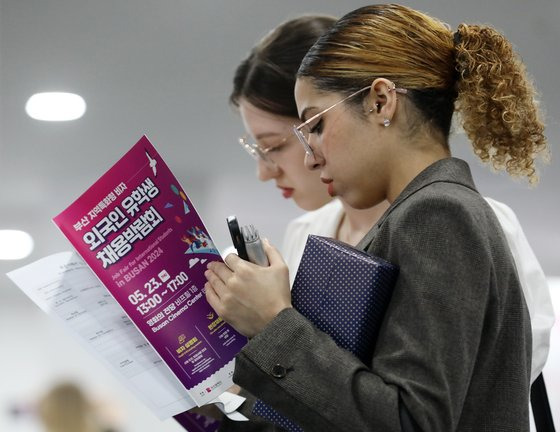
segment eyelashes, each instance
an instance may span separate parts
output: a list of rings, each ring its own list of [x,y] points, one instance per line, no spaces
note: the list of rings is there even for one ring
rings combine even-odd
[[[322,132],[323,128],[323,119],[321,118],[314,126],[309,128],[309,132],[312,134],[319,134]]]
[[[266,153],[269,153],[278,152],[285,148],[285,143],[277,145],[276,146],[272,146],[266,149]]]

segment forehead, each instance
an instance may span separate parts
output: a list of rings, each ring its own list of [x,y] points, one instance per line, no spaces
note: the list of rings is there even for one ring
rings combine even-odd
[[[287,128],[291,128],[298,120],[294,118],[278,115],[256,107],[247,101],[243,99],[239,103],[239,109],[246,131],[255,137],[258,135],[268,133],[283,133]]]
[[[336,101],[337,97],[336,93],[320,90],[315,87],[311,78],[305,77],[297,79],[294,91],[299,118],[301,118],[303,110],[314,108],[318,109],[318,107],[332,100]]]
[[[307,104],[308,106],[310,100],[313,96],[316,91],[309,77],[297,78],[294,90],[294,94],[298,110],[298,114],[300,114]]]

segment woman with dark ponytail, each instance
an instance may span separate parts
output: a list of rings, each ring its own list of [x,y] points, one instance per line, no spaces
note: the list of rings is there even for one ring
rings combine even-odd
[[[537,180],[537,156],[547,156],[547,144],[532,85],[506,37],[489,27],[462,24],[456,31],[428,15],[397,4],[366,6],[344,16],[312,46],[300,66],[295,94],[301,124],[293,129],[306,151],[305,162],[308,168],[319,172],[331,195],[338,196],[355,209],[369,208],[387,200],[391,206],[357,246],[400,267],[400,273],[369,364],[365,364],[341,348],[292,307],[287,268],[275,247],[265,244],[271,267],[256,267],[231,255],[226,258],[228,266],[214,262],[208,267],[207,300],[222,317],[251,339],[237,358],[234,381],[307,431],[528,431],[531,370],[531,322],[512,255],[495,213],[476,189],[467,163],[451,156],[448,134],[455,109],[479,159],[514,176],[524,177],[533,185]]]

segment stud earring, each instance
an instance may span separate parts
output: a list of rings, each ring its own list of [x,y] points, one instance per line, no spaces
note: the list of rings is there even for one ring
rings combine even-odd
[[[384,127],[389,127],[391,123],[392,122],[388,119],[384,119],[383,122]]]
[[[379,103],[375,103],[374,107],[373,107],[367,111],[370,113],[373,113],[376,109],[379,110],[380,105]]]

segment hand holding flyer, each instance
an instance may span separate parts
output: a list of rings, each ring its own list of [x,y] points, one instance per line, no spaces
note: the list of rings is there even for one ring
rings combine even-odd
[[[247,341],[217,315],[206,301],[204,293],[204,271],[208,262],[222,260],[194,207],[174,176],[145,136],[92,186],[64,211],[53,220],[89,266],[187,390],[198,405],[202,405],[214,399],[233,384],[232,379],[234,357]]]

